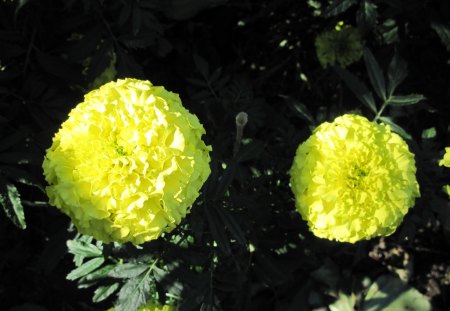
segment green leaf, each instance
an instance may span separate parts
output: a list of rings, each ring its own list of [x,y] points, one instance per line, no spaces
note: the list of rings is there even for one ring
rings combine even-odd
[[[92,257],[97,257],[102,255],[102,250],[96,246],[92,244],[88,243],[85,243],[78,240],[70,240],[68,241],[67,242],[67,246],[69,250],[69,252],[75,255],[79,255],[87,258]]]
[[[446,46],[448,52],[449,51],[450,53],[450,27],[447,26],[436,22],[432,22],[431,25],[431,26],[436,32],[440,38],[443,44]]]
[[[109,271],[110,271],[116,266],[114,265],[106,265],[85,276],[82,280],[84,281],[91,282],[95,281],[109,277]]]
[[[240,226],[230,212],[224,208],[220,207],[215,207],[216,211],[224,225],[227,227],[230,233],[238,242],[240,244],[245,247],[247,246],[247,242],[245,236],[245,235]]]
[[[403,82],[407,75],[407,65],[405,61],[401,58],[397,52],[396,52],[393,57],[390,63],[388,70],[388,89],[387,87],[388,96],[392,96],[399,84]]]
[[[376,23],[377,19],[377,7],[372,1],[368,0],[363,0],[365,1],[362,1],[359,8],[357,12],[357,22],[360,27],[365,31],[373,29]]]
[[[126,263],[124,264],[118,265],[113,269],[109,272],[109,276],[115,278],[132,278],[137,276],[141,274],[147,269],[149,268],[148,264],[142,263]]]
[[[228,238],[226,234],[222,223],[219,221],[216,209],[215,208],[211,208],[205,204],[202,206],[208,221],[211,234],[212,238],[216,241],[219,248],[223,253],[228,255],[231,254],[231,250]]]
[[[95,290],[94,295],[92,301],[95,303],[97,303],[106,299],[118,289],[120,284],[118,283],[112,283],[114,284],[104,286],[100,286]]]
[[[365,48],[364,51],[364,58],[366,66],[370,81],[376,92],[379,97],[384,101],[386,100],[386,86],[384,77],[378,63],[373,55],[369,49]]]
[[[335,66],[335,70],[338,74],[344,81],[345,83],[359,100],[360,102],[376,114],[377,110],[374,99],[372,94],[364,83],[359,80],[352,74],[346,70]]]
[[[422,139],[431,139],[435,137],[436,137],[436,128],[434,127],[433,127],[423,130],[422,135],[421,134]]]
[[[356,0],[335,0],[327,7],[326,7],[323,13],[324,17],[329,17],[337,15],[342,13],[346,11],[353,5],[356,3]]]
[[[338,298],[333,304],[329,305],[329,307],[330,311],[354,311],[355,309],[356,302],[356,298],[354,294],[347,295],[341,292],[339,292]]]
[[[102,257],[99,257],[92,259],[83,264],[69,273],[66,278],[69,280],[74,280],[82,277],[85,276],[93,271],[102,265],[105,261],[106,260]]]
[[[409,94],[411,95],[401,96],[391,96],[388,101],[388,104],[394,106],[404,106],[413,105],[427,98],[420,94]]]
[[[294,99],[288,96],[280,96],[285,99],[288,106],[296,115],[303,119],[307,121],[312,125],[315,125],[315,121],[312,114],[311,113],[306,106],[297,100]]]
[[[408,140],[410,140],[412,139],[411,135],[407,133],[404,129],[392,121],[391,118],[387,117],[379,117],[379,120],[388,125],[392,128],[392,130],[404,138]]]
[[[129,279],[122,287],[118,295],[117,303],[115,306],[115,311],[125,311],[136,310],[140,307],[146,304],[147,300],[150,295],[151,280],[150,273],[153,270],[152,266],[144,273],[137,277]]]
[[[7,216],[18,228],[25,229],[26,225],[25,217],[22,204],[19,193],[15,185],[7,182],[2,177],[0,180],[0,202]]]
[[[369,288],[363,303],[363,311],[392,310],[430,311],[432,309],[430,303],[427,298],[415,289],[402,282],[401,280],[395,277],[387,275],[383,275],[378,278]]]

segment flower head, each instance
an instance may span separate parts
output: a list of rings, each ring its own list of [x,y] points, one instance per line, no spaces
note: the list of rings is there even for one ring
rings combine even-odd
[[[177,309],[176,307],[167,305],[162,306],[153,302],[150,299],[145,306],[140,307],[137,311],[176,311]],[[114,308],[111,308],[106,311],[114,311]]]
[[[342,67],[346,67],[360,59],[363,53],[363,48],[358,30],[353,28],[348,25],[345,25],[341,22],[332,30],[324,32],[316,37],[315,43],[317,55],[322,67],[326,68],[329,65],[333,66],[338,65]]]
[[[307,221],[310,229],[316,236],[333,240],[353,243],[359,240],[392,234],[401,222],[404,216],[420,194],[415,174],[416,170],[414,156],[408,149],[407,145],[401,137],[391,131],[389,126],[372,122],[361,116],[348,114],[337,118],[331,123],[326,122],[320,125],[307,140],[298,147],[291,171],[291,187],[295,196],[296,206],[303,219]]]
[[[108,83],[86,95],[84,101],[73,109],[57,134],[53,137],[53,145],[48,149],[43,164],[44,175],[49,185],[46,189],[50,203],[69,215],[78,230],[105,242],[130,242],[137,244],[158,238],[163,232],[170,231],[185,217],[209,174],[210,149],[200,138],[206,132],[197,118],[182,106],[179,96],[149,82],[132,79],[125,79]]]
[[[450,167],[450,147],[446,147],[445,149],[445,153],[443,159],[440,160],[439,165],[441,166]],[[444,190],[450,197],[450,185],[446,185],[445,187],[444,185]]]

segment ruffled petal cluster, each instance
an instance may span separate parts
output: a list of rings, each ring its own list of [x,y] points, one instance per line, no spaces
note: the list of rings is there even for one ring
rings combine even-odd
[[[315,43],[317,56],[323,68],[330,66],[338,65],[344,68],[360,59],[363,53],[363,48],[358,30],[342,23],[337,25],[335,29],[328,31],[322,33],[316,37]]]
[[[105,242],[130,242],[138,244],[158,238],[163,232],[170,231],[185,217],[210,173],[210,147],[205,145],[201,138],[205,131],[198,118],[183,107],[179,96],[147,81],[125,79],[109,83],[87,94],[83,102],[76,106],[53,139],[53,144],[47,151],[43,164],[44,175],[49,185],[46,189],[50,203],[69,215],[79,232],[90,235]]]
[[[446,147],[445,149],[445,153],[443,159],[440,160],[439,165],[441,166],[450,167],[450,147]],[[444,185],[444,190],[450,197],[450,185],[446,185],[445,187]]]
[[[145,306],[140,307],[137,311],[176,311],[177,309],[177,308],[173,306],[165,305],[162,306],[153,302],[150,299]],[[106,311],[114,311],[114,308],[111,308]]]
[[[292,190],[295,196],[296,207],[303,219],[307,221],[310,229],[316,236],[327,239],[353,243],[360,240],[380,236],[386,236],[392,234],[401,222],[408,209],[413,206],[416,198],[420,196],[419,187],[416,178],[416,170],[414,156],[403,139],[392,131],[388,125],[374,123],[361,116],[349,114],[337,118],[331,123],[326,122],[317,127],[311,136],[299,146],[290,172]]]

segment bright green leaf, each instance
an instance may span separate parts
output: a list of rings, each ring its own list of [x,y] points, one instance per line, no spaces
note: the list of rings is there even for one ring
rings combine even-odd
[[[90,273],[99,267],[104,263],[105,259],[102,257],[98,257],[93,259],[92,259],[83,264],[69,273],[66,278],[69,280],[74,280],[82,277]]]
[[[145,270],[149,268],[149,265],[144,263],[127,263],[119,265],[118,265],[113,269],[109,272],[109,276],[113,277],[114,278],[132,278],[137,276],[144,272]]]
[[[92,244],[88,243],[84,243],[78,240],[70,240],[66,242],[70,253],[74,254],[75,255],[79,255],[87,258],[92,257],[97,257],[102,255],[102,250],[100,249],[96,246]]]
[[[359,8],[357,12],[357,21],[359,26],[365,30],[371,30],[375,26],[377,19],[377,7],[372,1],[368,0],[363,0],[365,1],[362,1]]]
[[[330,311],[353,311],[355,310],[356,298],[354,294],[347,295],[341,292],[339,292],[338,298],[333,304],[329,305],[329,307]]]
[[[417,103],[425,99],[426,99],[423,95],[417,94],[409,94],[411,95],[401,96],[391,96],[388,101],[389,105],[396,106],[403,106],[412,105]]]
[[[363,303],[363,311],[392,310],[428,311],[431,310],[431,306],[427,298],[415,289],[402,282],[401,280],[395,277],[387,275],[381,276],[370,286]]]
[[[118,283],[112,283],[114,284],[104,286],[100,286],[95,290],[94,294],[93,299],[92,299],[94,303],[97,303],[106,299],[118,289],[120,284]]]
[[[3,208],[8,218],[18,227],[22,229],[26,229],[26,224],[25,217],[22,204],[19,193],[15,185],[10,183],[7,183],[4,179],[0,179],[0,204]]]
[[[434,127],[433,127],[423,130],[422,135],[421,134],[422,139],[431,139],[435,137],[436,137],[436,128]]]

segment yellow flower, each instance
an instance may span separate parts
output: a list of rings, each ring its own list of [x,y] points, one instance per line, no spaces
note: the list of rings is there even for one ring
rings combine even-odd
[[[167,305],[161,306],[158,304],[153,303],[150,299],[145,306],[140,307],[137,311],[176,311],[177,309],[176,307]],[[106,311],[114,311],[114,308],[111,308]]]
[[[415,174],[416,170],[414,156],[409,150],[407,145],[401,137],[392,132],[388,125],[374,123],[361,116],[348,114],[337,118],[331,123],[326,122],[320,125],[306,141],[298,147],[290,173],[292,190],[295,196],[296,207],[303,219],[307,221],[310,229],[317,237],[352,243],[377,236],[386,236],[392,234],[401,222],[408,209],[414,205],[415,199],[420,196],[419,189]]]
[[[450,147],[446,147],[445,150],[445,154],[443,158],[443,159],[440,160],[439,165],[441,166],[450,167]],[[450,197],[450,185],[446,185],[445,187],[444,185],[444,190]]]
[[[363,53],[363,48],[358,30],[339,22],[336,27],[332,30],[321,33],[323,34],[318,35],[315,41],[316,51],[319,60],[323,68],[324,67],[338,65],[342,67],[346,67],[360,59]]]
[[[139,244],[158,238],[162,233],[172,230],[186,215],[198,195],[200,189],[210,173],[209,163],[211,147],[206,146],[200,137],[206,132],[197,118],[182,106],[179,96],[147,81],[125,79],[109,83],[87,94],[84,101],[71,111],[68,118],[53,139],[53,145],[48,149],[43,164],[44,175],[49,185],[46,189],[50,203],[69,215],[79,232],[90,235],[107,243],[112,241]]]

